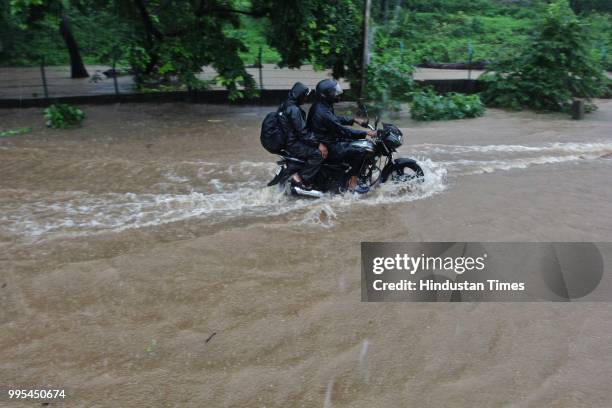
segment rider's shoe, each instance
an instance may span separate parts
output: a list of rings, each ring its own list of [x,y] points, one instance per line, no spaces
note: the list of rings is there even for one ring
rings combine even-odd
[[[303,181],[296,181],[295,179],[291,179],[291,185],[292,187],[296,187],[306,191],[308,191],[312,190],[313,186]]]
[[[370,191],[369,185],[360,183],[353,191],[359,194],[364,194]]]

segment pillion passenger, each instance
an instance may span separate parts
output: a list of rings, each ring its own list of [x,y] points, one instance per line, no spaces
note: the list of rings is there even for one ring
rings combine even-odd
[[[312,181],[318,172],[324,159],[327,155],[327,151],[324,146],[318,143],[310,134],[306,126],[306,112],[300,107],[306,102],[311,90],[299,81],[293,85],[287,100],[282,103],[278,110],[279,114],[278,120],[281,128],[287,139],[287,144],[285,150],[293,156],[306,161],[305,166],[297,173],[292,176],[292,185],[308,190],[312,189]]]

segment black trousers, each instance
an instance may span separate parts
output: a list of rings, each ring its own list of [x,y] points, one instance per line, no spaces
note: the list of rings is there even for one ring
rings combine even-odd
[[[323,159],[323,158],[319,149],[297,141],[287,147],[287,151],[292,155],[307,162],[304,168],[298,172],[304,181],[309,182],[313,179],[320,169]]]
[[[332,163],[337,163],[346,162],[352,167],[348,175],[354,176],[358,176],[366,154],[365,152],[361,152],[355,149],[350,147],[350,142],[333,142],[326,145],[328,149],[328,155],[326,160]]]

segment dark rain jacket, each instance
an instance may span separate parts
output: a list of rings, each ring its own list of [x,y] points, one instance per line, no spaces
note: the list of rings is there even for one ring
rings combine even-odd
[[[296,83],[289,93],[288,99],[282,103],[278,110],[279,114],[279,122],[283,132],[287,137],[287,146],[289,147],[296,142],[300,141],[309,146],[317,147],[318,145],[310,135],[306,125],[306,113],[298,104],[298,97],[307,89],[302,83]]]
[[[314,138],[319,142],[324,143],[331,143],[341,141],[345,139],[358,139],[366,137],[368,132],[347,127],[354,123],[353,119],[336,115],[333,108],[333,104],[321,99],[312,105],[309,111],[307,121],[307,126],[312,132]]]

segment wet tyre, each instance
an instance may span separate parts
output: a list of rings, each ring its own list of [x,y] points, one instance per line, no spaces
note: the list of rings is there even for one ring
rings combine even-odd
[[[411,163],[407,163],[402,167],[398,169],[394,169],[390,174],[389,179],[393,182],[398,183],[416,181],[420,183],[425,182],[424,173],[421,167],[415,162]]]

